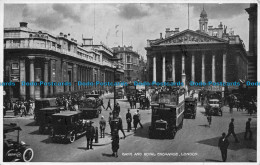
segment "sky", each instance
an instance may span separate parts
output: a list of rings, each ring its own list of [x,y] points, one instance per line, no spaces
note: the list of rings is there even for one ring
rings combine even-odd
[[[19,27],[19,22],[24,21],[28,22],[28,27],[37,30],[47,31],[52,34],[57,35],[61,32],[68,34],[75,39],[77,39],[78,43],[82,43],[82,36],[86,38],[94,38],[94,44],[99,44],[102,42],[111,48],[119,45],[132,46],[135,51],[145,57],[146,53],[145,49],[148,39],[158,39],[162,32],[164,37],[166,28],[180,28],[180,32],[188,28],[188,3],[125,3],[121,4],[117,3],[108,3],[110,4],[99,3],[78,4],[69,3],[30,4],[4,4],[4,27]],[[216,27],[221,23],[227,26],[227,31],[233,30],[235,35],[240,35],[248,51],[249,29],[249,14],[244,10],[250,6],[246,3],[220,4],[210,4],[204,3],[204,8],[208,16],[208,26]],[[200,14],[203,8],[203,4],[198,3],[194,4],[189,4],[189,19],[190,29],[195,31],[199,29],[199,22]]]

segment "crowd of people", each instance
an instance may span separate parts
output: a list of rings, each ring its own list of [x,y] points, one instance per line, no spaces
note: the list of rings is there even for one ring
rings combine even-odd
[[[150,105],[150,99],[149,101],[148,97],[144,97],[140,96],[138,97],[134,96],[130,96],[129,100],[130,108],[132,109],[136,109],[136,105],[139,101],[140,106],[139,109],[149,109]]]

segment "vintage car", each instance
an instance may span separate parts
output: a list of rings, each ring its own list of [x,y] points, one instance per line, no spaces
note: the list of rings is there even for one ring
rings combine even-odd
[[[34,153],[32,148],[29,148],[27,144],[19,139],[19,134],[22,129],[14,123],[10,123],[12,124],[4,124],[4,138],[3,143],[4,141],[3,158],[4,162],[19,161],[29,162],[33,159]],[[17,139],[13,139],[15,136],[16,138]],[[17,132],[17,133],[14,132],[18,131]],[[8,139],[11,138],[12,138],[12,139]]]
[[[81,111],[84,119],[87,119],[98,118],[100,113],[102,112],[100,111],[102,111],[100,102],[99,98],[95,97],[87,97],[83,99],[80,102],[79,107],[79,111]]]
[[[185,107],[184,114],[184,118],[190,118],[195,119],[196,117],[197,104],[197,100],[194,98],[189,97],[191,98],[186,98],[185,101]]]
[[[35,108],[34,112],[35,114],[34,118],[37,124],[38,124],[40,119],[42,115],[43,109],[47,108],[48,110],[51,109],[54,111],[56,112],[54,113],[59,113],[59,112],[64,110],[64,106],[58,106],[56,103],[56,98],[44,98],[42,99],[36,99],[35,102]]]
[[[51,130],[50,137],[54,142],[67,142],[71,143],[73,142],[79,137],[86,133],[86,127],[85,120],[82,119],[82,113],[77,111],[67,111],[57,114],[53,114],[52,117],[52,126]]]
[[[209,99],[207,102],[206,106],[205,107],[205,111],[206,115],[209,115],[209,113],[212,115],[222,116],[221,101],[218,99]]]
[[[52,115],[58,113],[60,113],[60,109],[55,107],[51,107],[47,108],[43,108],[38,111],[38,116],[39,132],[41,134],[43,134],[45,131],[46,130],[50,131],[52,124]]]

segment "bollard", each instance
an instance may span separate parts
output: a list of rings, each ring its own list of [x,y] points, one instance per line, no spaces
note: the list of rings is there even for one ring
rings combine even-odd
[[[95,139],[95,143],[98,143],[98,136],[99,138],[98,133],[98,127],[96,127],[95,132],[95,136],[96,134]]]

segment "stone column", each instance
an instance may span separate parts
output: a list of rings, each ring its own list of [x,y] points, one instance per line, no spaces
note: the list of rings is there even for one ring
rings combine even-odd
[[[212,57],[212,82],[213,82],[217,81],[214,79],[216,78],[215,71],[215,52],[213,52]]]
[[[55,82],[56,80],[56,63],[55,59],[51,59],[50,62],[50,82]],[[50,88],[50,91],[49,92],[51,96],[52,96],[54,92],[54,88],[57,89],[53,86],[50,86],[49,90]]]
[[[186,55],[182,54],[182,75],[184,73],[185,75],[185,56]]]
[[[156,56],[154,56],[153,59],[153,81],[157,82],[156,81]]]
[[[177,81],[175,79],[175,55],[172,55],[172,78],[173,82]]]
[[[34,61],[35,57],[29,57],[30,65],[30,82],[34,82],[35,81],[34,74]],[[33,99],[35,98],[35,94],[34,85],[31,85],[30,88],[30,98],[34,98]]]
[[[49,81],[48,77],[49,79],[49,58],[45,58],[44,61],[44,82],[48,82]],[[47,98],[48,96],[48,86],[44,86],[44,98]]]
[[[165,55],[163,55],[162,64],[162,82],[165,82],[166,80],[166,66],[165,68],[166,63],[166,59]]]
[[[191,73],[191,79],[194,83],[195,81],[195,53],[193,50],[192,55],[192,60],[191,64],[192,62]]]
[[[62,64],[62,68],[63,80],[61,81],[66,82],[68,82],[68,72],[67,67],[68,69],[67,62],[63,61]],[[69,85],[64,86],[66,87],[63,87],[64,89],[63,88],[64,92],[70,91],[69,90]]]
[[[203,50],[202,55],[202,77],[201,81],[204,82],[205,82],[205,53]]]
[[[223,80],[221,81],[226,82],[226,54],[227,56],[226,52],[227,54],[226,50],[223,54]]]
[[[25,64],[25,59],[20,59],[20,95],[21,99],[22,97],[25,101],[26,97],[26,86],[22,86],[22,83],[21,82],[24,81],[24,82],[26,81],[26,77]]]
[[[72,70],[73,68],[73,78],[72,83],[73,81],[72,90],[72,91],[76,91],[77,89],[77,85],[74,83],[77,82],[77,66],[78,65],[74,64]]]

